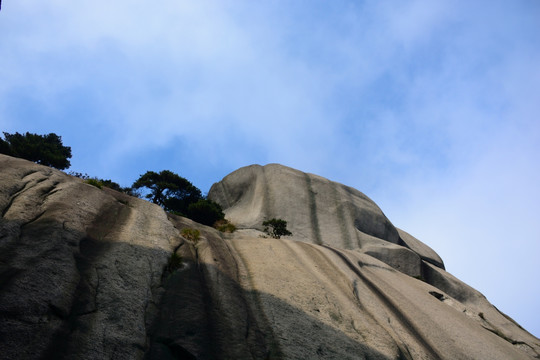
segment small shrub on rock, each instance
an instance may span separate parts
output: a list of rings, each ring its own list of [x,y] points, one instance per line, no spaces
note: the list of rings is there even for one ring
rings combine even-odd
[[[86,180],[90,178],[90,176],[86,173],[83,174],[83,173],[71,171],[67,173],[68,175],[80,178],[81,179]]]
[[[88,184],[96,187],[102,190],[103,184],[99,179],[95,178],[89,178],[84,181],[84,182]]]
[[[200,238],[200,231],[196,229],[188,228],[186,228],[182,230],[181,235],[185,238],[191,241],[197,242]]]
[[[167,270],[170,274],[171,273],[180,268],[181,268],[182,264],[182,257],[175,252],[173,252],[170,257],[167,266]]]
[[[187,217],[197,222],[205,225],[212,226],[215,222],[219,220],[224,219],[224,214],[220,205],[210,200],[202,199],[198,201],[189,205],[187,209]]]
[[[232,233],[236,230],[236,226],[232,223],[225,219],[223,219],[216,221],[214,224],[214,228],[215,228],[221,232],[228,233]]]
[[[264,221],[262,225],[265,226],[264,231],[265,233],[273,238],[278,239],[282,236],[289,236],[293,234],[287,230],[287,221],[280,219],[272,218],[274,219]]]

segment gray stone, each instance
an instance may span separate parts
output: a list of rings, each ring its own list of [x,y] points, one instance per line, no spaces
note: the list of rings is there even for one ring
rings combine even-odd
[[[262,223],[265,219],[282,218],[288,222],[288,227],[293,234],[291,239],[301,241],[327,245],[345,249],[360,249],[364,252],[411,276],[421,277],[421,258],[444,268],[442,260],[432,249],[402,230],[395,228],[375,203],[364,194],[352,188],[328,180],[312,174],[308,174],[276,164],[263,166],[253,165],[239,169],[212,186],[207,196],[222,206],[228,218],[241,228],[262,229]]]
[[[395,269],[403,273],[416,278],[422,278],[422,261],[419,255],[408,248],[390,243],[385,243],[381,241],[379,245],[373,244],[368,245],[362,248],[362,253],[369,255],[385,263]]]
[[[161,275],[172,248],[181,240],[162,209],[145,201],[129,197],[107,189],[101,190],[61,172],[23,160],[0,156],[0,201],[2,218],[0,224],[0,340],[0,352],[5,359],[66,358],[89,359],[111,358],[120,359],[143,358],[147,342],[145,310],[154,299],[154,291],[161,286]]]
[[[208,194],[209,198],[221,204],[228,218],[241,228],[251,228],[262,229],[262,221],[276,217],[288,221],[288,227],[293,233],[296,240],[329,245],[349,249],[359,248],[372,237],[395,243],[399,243],[399,233],[375,203],[360,191],[315,175],[306,173],[277,164],[263,166],[253,165],[239,169],[212,186]]]
[[[410,249],[416,253],[424,260],[440,268],[445,269],[443,261],[437,253],[432,249],[428,246],[417,239],[408,233],[398,228],[397,228],[400,239],[400,244],[401,244]]]

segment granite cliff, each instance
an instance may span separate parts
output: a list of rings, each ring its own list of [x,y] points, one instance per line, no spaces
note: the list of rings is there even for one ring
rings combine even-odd
[[[208,196],[222,205],[228,218],[240,228],[231,235],[165,212],[154,204],[105,188],[99,189],[59,171],[23,160],[0,155],[0,354],[2,359],[375,359],[539,359],[540,341],[490,304],[484,296],[445,271],[443,261],[431,248],[393,225],[373,201],[355,189],[279,165],[251,166],[235,171],[213,186]],[[273,217],[285,218],[294,236],[280,239],[260,238],[262,220]],[[198,229],[201,234],[197,241],[182,237],[182,229]],[[169,266],[173,252],[182,257],[182,264],[177,270]]]

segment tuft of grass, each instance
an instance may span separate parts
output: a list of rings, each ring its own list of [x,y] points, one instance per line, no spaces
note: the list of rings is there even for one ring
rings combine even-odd
[[[225,219],[223,219],[216,221],[214,224],[214,228],[215,228],[221,232],[228,233],[232,233],[236,230],[236,226],[232,223]]]
[[[175,252],[174,251],[169,259],[169,261],[167,266],[167,270],[171,273],[178,269],[182,267],[182,257]]]
[[[99,180],[95,178],[89,178],[84,181],[87,184],[92,185],[100,189],[102,189],[103,185],[103,183]]]
[[[234,233],[232,232],[236,231],[236,226],[234,224],[230,223],[227,224],[219,228],[219,231],[229,233]]]
[[[117,199],[118,202],[124,205],[129,206],[129,201],[121,199]]]
[[[80,178],[81,179],[86,180],[90,178],[90,176],[89,175],[85,173],[85,174],[77,172],[71,171],[67,173],[68,175]]]
[[[197,242],[200,238],[200,231],[196,229],[188,228],[184,228],[181,233],[182,236],[187,239],[192,241]]]

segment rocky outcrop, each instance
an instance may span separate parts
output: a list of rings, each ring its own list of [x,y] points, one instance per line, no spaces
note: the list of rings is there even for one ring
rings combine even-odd
[[[394,227],[373,202],[356,190],[279,165],[242,168],[215,185],[209,195],[224,205],[227,216],[243,229],[228,235],[190,220],[165,213],[159,206],[105,188],[99,189],[56,170],[0,154],[0,352],[2,359],[393,359],[525,359],[539,357],[540,342],[492,306],[482,295],[446,272],[438,254],[412,236]],[[260,223],[269,216],[286,218],[295,236],[278,240],[261,238]],[[182,229],[199,229],[199,240],[183,238]],[[173,252],[183,260],[179,266],[170,266]]]
[[[401,282],[410,284],[405,287],[411,289],[421,283],[433,287],[426,292],[432,297],[463,314],[482,328],[507,340],[516,347],[525,349],[531,355],[538,356],[538,340],[526,333],[505,315],[496,310],[481,294],[446,272],[443,261],[434,250],[403,230],[396,228],[373,201],[357,190],[338,183],[277,164],[271,164],[266,166],[254,165],[239,169],[212,186],[208,197],[222,205],[227,218],[243,229],[263,230],[262,221],[276,217],[287,220],[293,236],[287,238],[288,244],[295,242],[317,245],[341,254],[341,259],[354,256],[356,260],[348,261],[356,271],[357,277],[364,278],[368,270],[363,264],[371,264],[370,269],[384,269]],[[445,349],[438,354],[443,358],[467,358],[467,352],[451,357]],[[398,293],[406,294],[405,288],[399,291],[391,302],[400,303]],[[427,334],[438,333],[438,329],[425,329]],[[490,358],[480,353],[469,358]],[[376,285],[383,283],[379,278],[371,281]],[[387,295],[393,292],[387,289],[379,293]],[[426,358],[436,358],[434,352]],[[467,330],[461,329],[460,334],[466,334]],[[471,333],[471,339],[477,339],[475,334]],[[414,294],[420,299],[423,294]],[[377,299],[385,304],[387,300]],[[485,320],[488,313],[490,320]],[[454,339],[449,333],[448,338]]]
[[[101,190],[58,171],[22,160],[0,155],[0,209],[2,216],[0,227],[0,338],[2,358],[9,359],[61,358],[94,359],[106,358],[125,359],[141,358],[147,350],[147,311],[159,296],[163,269],[171,252],[182,241],[161,208],[139,199],[129,197],[107,189]]]
[[[263,221],[274,217],[288,219],[290,228],[297,240],[347,249],[360,248],[365,244],[377,243],[379,239],[395,244],[399,243],[399,235],[397,230],[373,201],[357,190],[312,174],[309,174],[277,164],[271,164],[266,166],[253,165],[239,169],[212,186],[208,196],[226,209],[227,217],[241,228],[254,228],[261,229]]]
[[[412,276],[422,277],[422,259],[443,269],[443,261],[433,250],[407,233],[395,227],[376,204],[360,191],[315,175],[306,173],[277,164],[263,166],[253,165],[239,169],[212,186],[207,196],[224,207],[228,219],[241,228],[263,229],[262,221],[273,218],[281,218],[287,220],[294,240],[346,249],[358,249]]]

